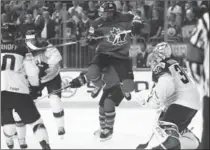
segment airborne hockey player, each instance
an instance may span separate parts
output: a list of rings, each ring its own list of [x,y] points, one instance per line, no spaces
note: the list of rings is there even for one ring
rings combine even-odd
[[[170,45],[164,42],[157,45],[152,53],[150,61],[152,72],[152,78],[155,84],[149,95],[146,99],[142,98],[141,101],[142,105],[157,109],[162,112],[154,129],[154,135],[159,141],[159,145],[151,147],[153,149],[197,149],[199,145],[199,141],[197,137],[188,129],[188,126],[200,107],[199,94],[196,86],[190,79],[183,69],[178,65],[180,64],[171,58],[171,50]],[[136,148],[141,149],[141,144]]]
[[[96,47],[96,52],[95,56],[89,66],[87,74],[85,76],[81,76],[82,78],[86,78],[87,81],[91,81],[96,87],[96,92],[93,92],[92,97],[96,97],[101,88],[104,85],[101,72],[103,68],[113,66],[118,75],[120,80],[122,89],[126,99],[130,100],[131,98],[130,92],[134,91],[134,87],[132,65],[131,59],[129,57],[129,51],[131,42],[130,35],[134,23],[142,24],[136,20],[134,22],[133,18],[134,16],[130,14],[123,14],[119,12],[116,12],[116,7],[115,3],[111,2],[104,2],[99,9],[100,17],[93,21],[91,26],[89,30],[89,34],[87,40],[89,44]],[[124,88],[129,87],[131,88]]]
[[[14,24],[6,23],[2,25],[1,30],[2,39],[1,44],[1,120],[1,124],[3,127],[4,134],[6,139],[6,144],[11,150],[14,146],[13,136],[16,132],[15,127],[15,123],[13,117],[13,109],[18,114],[24,124],[30,124],[37,139],[43,149],[50,149],[48,135],[47,131],[39,113],[30,95],[29,83],[33,87],[31,92],[35,95],[38,91],[37,88],[39,85],[39,80],[38,73],[39,75],[39,70],[36,65],[32,58],[32,54],[28,52],[27,48],[23,46],[17,45],[15,42],[16,28]],[[19,139],[20,147],[25,148],[27,147],[21,145],[24,144],[25,139]]]

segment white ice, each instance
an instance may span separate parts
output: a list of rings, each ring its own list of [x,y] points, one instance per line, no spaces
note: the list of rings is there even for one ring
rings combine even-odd
[[[93,136],[94,131],[98,129],[99,125],[98,118],[98,107],[87,108],[82,108],[65,108],[65,117],[66,135],[62,141],[57,135],[57,131],[54,119],[50,108],[39,108],[40,111],[48,132],[49,132],[50,144],[52,149],[134,149],[141,143],[146,143],[149,138],[151,134],[151,129],[154,122],[155,114],[153,110],[139,108],[137,107],[131,108],[117,108],[116,113],[117,111],[113,137],[111,140],[105,142],[101,142]],[[39,149],[41,148],[32,133],[30,126],[27,126],[27,142],[30,149]],[[194,128],[193,132],[200,138],[202,128],[200,111],[192,122],[190,126]],[[1,149],[8,149],[5,143],[4,136],[1,129]],[[15,149],[19,149],[19,146],[15,138]]]

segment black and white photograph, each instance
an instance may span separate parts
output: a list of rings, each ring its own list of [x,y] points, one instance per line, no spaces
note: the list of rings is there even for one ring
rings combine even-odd
[[[181,149],[200,150],[209,149],[209,73],[210,9],[210,0],[97,0],[1,0],[1,32],[0,36],[1,44],[1,149],[41,149],[45,150],[56,149],[133,149],[142,150],[146,149],[161,150]]]

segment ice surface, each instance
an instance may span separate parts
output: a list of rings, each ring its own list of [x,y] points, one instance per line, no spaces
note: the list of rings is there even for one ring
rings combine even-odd
[[[98,129],[99,125],[98,120],[98,107],[86,108],[82,108],[65,108],[65,117],[66,135],[62,141],[57,135],[57,131],[54,119],[50,108],[41,108],[39,109],[47,129],[49,133],[50,141],[51,148],[56,149],[135,149],[139,143],[146,143],[149,138],[150,138],[152,125],[153,125],[155,116],[155,111],[149,109],[135,108],[117,108],[116,111],[117,112],[113,137],[111,140],[105,142],[101,142],[93,136],[94,131]],[[27,142],[30,149],[39,149],[41,148],[33,135],[32,131],[30,126],[27,126]],[[194,131],[200,139],[201,128],[201,118],[199,112],[197,116],[193,121],[191,126],[195,126]],[[5,142],[3,133],[1,128],[1,149],[7,149]],[[20,148],[15,138],[15,149]]]

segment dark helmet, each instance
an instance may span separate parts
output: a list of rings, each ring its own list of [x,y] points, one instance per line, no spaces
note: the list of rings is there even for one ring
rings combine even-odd
[[[102,4],[99,9],[100,12],[116,12],[116,6],[114,2],[106,2],[102,3]]]
[[[5,23],[1,26],[1,30],[2,40],[13,41],[15,40],[17,29],[15,24],[11,23]]]

